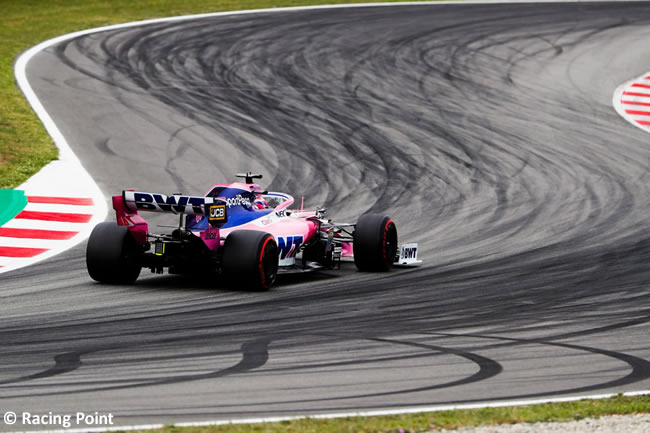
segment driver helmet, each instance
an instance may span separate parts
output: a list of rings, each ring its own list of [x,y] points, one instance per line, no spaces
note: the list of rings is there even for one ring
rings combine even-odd
[[[267,209],[270,207],[269,206],[265,199],[260,196],[254,200],[253,207],[255,209],[261,210],[262,209]]]

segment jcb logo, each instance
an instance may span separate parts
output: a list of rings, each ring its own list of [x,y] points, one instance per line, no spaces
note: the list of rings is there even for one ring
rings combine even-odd
[[[225,205],[217,205],[215,206],[211,206],[209,210],[209,220],[213,222],[221,222],[226,220],[226,214]]]

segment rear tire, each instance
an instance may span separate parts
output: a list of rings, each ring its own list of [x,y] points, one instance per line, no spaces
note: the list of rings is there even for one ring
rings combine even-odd
[[[248,289],[261,291],[269,289],[275,281],[277,276],[279,257],[279,252],[276,241],[269,233],[251,230],[238,230],[230,233],[227,237],[224,244],[222,263],[222,272],[224,276],[230,283],[239,285]]]
[[[355,264],[360,271],[377,272],[387,271],[391,268],[397,253],[398,238],[395,224],[389,217],[378,214],[365,214],[360,217],[356,226],[353,238],[353,251]]]
[[[91,278],[99,282],[108,283],[132,283],[139,277],[141,266],[130,262],[130,257],[137,249],[137,244],[126,227],[109,222],[102,222],[93,229],[87,245],[86,256],[87,269]]]

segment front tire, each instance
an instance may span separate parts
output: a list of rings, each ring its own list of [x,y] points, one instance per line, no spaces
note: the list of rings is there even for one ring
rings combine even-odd
[[[93,229],[87,245],[86,256],[87,269],[90,277],[96,281],[104,283],[132,283],[137,279],[141,271],[141,266],[133,263],[131,257],[137,249],[137,244],[126,227],[109,222],[102,222]]]
[[[229,282],[238,284],[248,289],[261,291],[269,289],[275,281],[277,276],[279,257],[279,252],[276,241],[269,233],[251,230],[238,230],[230,233],[226,239],[223,247],[222,270],[223,275]]]
[[[353,251],[355,264],[360,271],[375,272],[387,271],[391,268],[397,253],[397,248],[398,242],[396,225],[389,217],[378,214],[365,214],[360,217],[356,226],[353,238]]]

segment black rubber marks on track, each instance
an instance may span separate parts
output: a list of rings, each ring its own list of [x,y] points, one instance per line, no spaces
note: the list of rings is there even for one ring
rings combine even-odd
[[[449,337],[470,337],[484,339],[501,341],[506,342],[498,346],[537,345],[543,345],[586,352],[606,356],[621,361],[626,364],[631,368],[631,372],[625,376],[620,378],[587,386],[564,389],[546,392],[542,392],[514,395],[495,396],[493,400],[527,399],[570,394],[585,393],[592,391],[617,387],[621,387],[650,378],[650,361],[638,357],[623,353],[602,349],[573,344],[553,342],[548,339],[526,339],[475,334],[455,334],[433,333],[429,335],[435,335]],[[448,402],[449,403],[462,403],[473,402],[467,400]]]
[[[449,388],[485,381],[504,372],[503,366],[497,361],[477,353],[504,347],[540,345],[599,355],[614,359],[628,365],[631,371],[622,377],[584,386],[535,393],[494,396],[498,400],[538,398],[548,396],[573,394],[624,386],[650,378],[650,361],[631,355],[604,349],[554,341],[591,333],[596,330],[589,330],[537,339],[505,337],[495,335],[446,333],[433,332],[416,335],[407,340],[393,338],[352,336],[348,335],[327,334],[326,336],[344,340],[352,339],[412,347],[422,349],[427,352],[392,358],[403,359],[444,355],[454,355],[477,365],[478,371],[468,376],[444,382],[376,393],[362,393],[323,398],[295,400],[297,402],[322,402],[410,394]],[[164,385],[201,380],[214,379],[249,372],[264,366],[269,358],[269,346],[271,342],[285,340],[286,336],[278,336],[274,338],[259,338],[244,343],[240,346],[241,360],[232,366],[206,373],[180,375],[65,391],[30,392],[19,397],[55,395],[84,392],[93,392]],[[55,366],[34,374],[0,382],[0,386],[27,382],[72,372],[82,367],[81,356],[115,349],[118,347],[104,347],[95,350],[68,352],[54,356]],[[452,347],[422,342],[422,336],[426,338],[488,340],[496,343],[471,349],[461,349],[457,340]],[[327,367],[339,367],[376,362],[385,358],[374,358],[369,360],[357,360],[333,362],[304,366],[291,366],[278,369],[271,367],[270,371],[287,371]],[[610,325],[597,329],[617,329],[635,325],[639,321],[628,321],[623,323]],[[454,401],[446,401],[443,403],[468,403],[476,400],[466,399]],[[29,385],[40,389],[39,384],[33,383]],[[265,404],[272,404],[278,402],[259,402]],[[430,366],[435,369],[435,361]],[[391,355],[387,355],[386,359],[391,359]]]
[[[54,357],[55,365],[48,369],[37,373],[3,381],[0,381],[0,386],[10,384],[24,382],[59,375],[78,369],[81,365],[81,353],[77,352],[69,352],[57,355]]]
[[[241,344],[242,359],[236,364],[230,367],[206,373],[172,376],[160,379],[144,380],[139,382],[67,391],[41,393],[41,392],[32,393],[19,396],[14,395],[10,398],[20,397],[69,394],[73,393],[105,391],[161,385],[167,385],[184,382],[217,378],[250,371],[262,366],[268,361],[268,345],[271,340],[265,337]],[[82,354],[96,353],[108,350],[115,349],[115,347],[104,348],[82,352],[70,352],[54,356],[55,366],[44,371],[35,374],[1,382],[0,385],[24,382],[67,373],[75,370],[82,366],[81,358]]]

